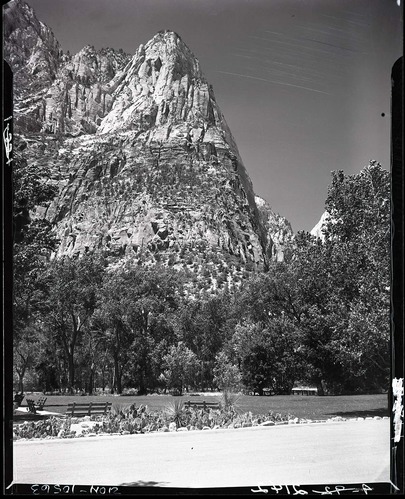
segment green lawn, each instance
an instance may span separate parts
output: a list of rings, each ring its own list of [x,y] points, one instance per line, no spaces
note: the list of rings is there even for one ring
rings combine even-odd
[[[243,395],[238,398],[237,405],[242,412],[250,411],[254,414],[264,414],[270,411],[283,414],[290,414],[297,417],[309,419],[326,419],[334,416],[351,417],[388,416],[389,412],[387,395],[380,394],[376,395],[326,396],[325,397],[292,395],[280,396],[251,396]],[[214,396],[205,396],[192,397],[185,395],[181,397],[176,397],[169,395],[126,396],[104,395],[87,396],[67,395],[48,396],[44,409],[64,414],[68,404],[74,402],[83,403],[109,401],[114,405],[128,405],[133,403],[146,405],[152,410],[162,409],[176,399],[217,401],[220,397]],[[40,396],[28,395],[29,398],[36,399]],[[26,399],[21,406],[26,406]]]

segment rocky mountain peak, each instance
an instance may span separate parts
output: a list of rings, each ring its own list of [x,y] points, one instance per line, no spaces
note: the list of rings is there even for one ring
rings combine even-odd
[[[153,57],[153,53],[157,56],[162,57],[166,60],[170,58],[174,59],[183,53],[187,59],[195,59],[194,55],[188,47],[183,41],[179,34],[170,30],[161,30],[154,35],[151,39],[137,48],[135,55],[143,53],[147,56],[147,58]]]
[[[167,65],[171,70],[173,74],[171,75],[174,81],[179,80],[186,75],[190,78],[199,79],[204,79],[203,75],[201,71],[199,61],[184,42],[178,34],[172,31],[167,30],[158,32],[145,46],[140,46],[141,57],[146,61],[152,61],[156,70],[159,71],[163,65]]]
[[[79,135],[85,133],[94,133],[102,119],[108,112],[112,101],[108,82],[127,64],[131,57],[120,50],[116,51],[110,48],[97,50],[92,45],[87,45],[73,57],[63,53],[51,29],[37,19],[32,8],[21,0],[12,0],[3,7],[3,24],[5,33],[4,44],[4,57],[11,67],[14,77],[14,123],[16,131],[32,133],[38,132]]]
[[[31,56],[25,36],[40,32],[49,43],[38,42],[42,61],[54,60],[55,65],[40,96],[28,89],[25,99],[17,95],[15,119],[16,147],[22,159],[37,170],[47,172],[45,180],[57,189],[56,197],[46,205],[36,207],[30,214],[31,218],[44,218],[51,222],[60,244],[55,256],[79,256],[89,252],[101,252],[111,259],[111,265],[122,265],[129,261],[144,265],[159,263],[189,272],[191,285],[209,293],[226,285],[233,287],[251,270],[267,267],[269,259],[278,258],[289,233],[286,223],[255,198],[253,187],[228,126],[196,57],[178,35],[172,31],[162,31],[137,49],[133,56],[110,48],[98,50],[89,44],[74,55],[63,55],[50,30],[41,27],[30,9],[25,31],[20,30],[10,13],[6,16],[10,38],[7,42],[7,55],[19,53],[19,58],[8,57],[14,73],[31,74]],[[273,241],[272,230],[278,230],[279,238]],[[23,2],[11,0],[19,9]]]
[[[141,132],[154,127],[163,127],[156,136],[156,140],[167,140],[179,135],[186,135],[193,126],[215,124],[214,106],[215,100],[211,89],[203,75],[198,60],[177,34],[171,31],[161,31],[145,44],[140,46],[125,70],[110,83],[109,88],[112,92],[113,103],[111,111],[99,128],[98,133],[106,133],[119,130],[137,130]],[[177,127],[180,122],[187,123],[187,127]],[[176,125],[176,133],[169,129],[171,125]]]

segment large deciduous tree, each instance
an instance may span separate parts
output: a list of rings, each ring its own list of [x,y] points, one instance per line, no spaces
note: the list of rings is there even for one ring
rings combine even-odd
[[[389,369],[390,309],[390,174],[378,163],[373,161],[357,175],[346,175],[341,171],[333,172],[326,202],[327,215],[322,231],[322,238],[315,238],[306,233],[296,235],[294,256],[291,262],[291,269],[295,275],[304,312],[299,324],[303,340],[302,350],[308,363],[307,379],[316,383],[321,393],[324,389],[333,393],[375,390],[388,386]]]
[[[130,384],[138,386],[139,393],[146,393],[148,389],[155,387],[161,370],[160,366],[161,358],[175,339],[172,324],[172,317],[179,304],[180,296],[179,285],[180,287],[179,274],[173,270],[162,267],[146,268],[137,266],[106,273],[98,295],[98,309],[94,319],[94,327],[104,339],[104,343],[112,354],[114,365],[114,388],[118,393],[122,392],[123,377]]]
[[[215,296],[211,296],[203,300],[195,301],[184,301],[177,315],[176,322],[177,325],[176,330],[178,336],[185,344],[189,348],[194,352],[201,363],[199,384],[202,389],[213,388],[213,369],[215,365],[215,357],[220,351],[226,341],[231,338],[233,329],[236,323],[235,318],[235,298],[227,292],[223,292]]]
[[[326,203],[326,209],[329,214],[324,230],[324,242],[326,255],[330,263],[331,282],[335,301],[339,303],[345,314],[345,321],[341,321],[335,326],[340,338],[337,347],[337,355],[349,374],[355,378],[360,387],[373,389],[377,386],[388,386],[390,359],[389,354],[390,332],[390,175],[377,161],[373,161],[358,174],[346,176],[341,171],[334,172]]]
[[[263,388],[269,388],[276,394],[289,394],[296,380],[302,376],[302,362],[299,347],[299,337],[296,333],[294,325],[286,316],[270,318],[266,323],[260,322],[253,323],[249,321],[244,321],[236,327],[235,333],[230,344],[241,372],[243,382],[246,388],[263,396]]]
[[[222,391],[236,391],[240,390],[242,380],[240,371],[237,365],[232,362],[224,351],[220,351],[215,358],[215,365],[213,371],[214,376],[213,380],[217,387]]]
[[[44,285],[42,277],[47,265],[49,256],[56,246],[57,240],[52,231],[50,223],[45,220],[31,218],[30,213],[36,206],[46,207],[55,194],[57,189],[50,180],[50,170],[46,168],[40,172],[35,166],[28,163],[16,149],[13,165],[13,284],[13,363],[14,371],[18,378],[19,391],[24,391],[24,379],[28,370],[32,370],[40,359],[43,333],[39,319],[39,314],[43,307],[44,297]],[[16,147],[20,143],[17,138]]]
[[[43,312],[43,321],[46,325],[50,338],[53,338],[62,350],[68,366],[68,391],[73,392],[76,387],[75,368],[77,349],[83,340],[83,336],[90,331],[91,319],[96,307],[96,292],[101,284],[104,265],[102,261],[89,255],[78,259],[67,258],[55,261],[49,267],[46,278],[47,282],[47,290],[46,307]]]
[[[390,283],[390,175],[376,161],[371,163],[358,174],[346,176],[341,172],[334,172],[326,201],[327,216],[322,237],[318,238],[306,232],[299,232],[295,237],[290,257],[283,263],[272,263],[267,273],[255,276],[247,283],[241,297],[241,307],[245,322],[241,321],[235,337],[258,338],[240,350],[243,354],[241,367],[245,383],[258,388],[276,379],[274,359],[283,359],[278,369],[288,362],[279,347],[293,345],[291,356],[305,362],[305,368],[301,369],[301,381],[315,383],[321,393],[339,393],[374,390],[388,386],[390,325],[389,310]],[[283,335],[281,325],[286,325],[288,333]]]
[[[161,378],[169,389],[172,389],[178,395],[182,395],[184,389],[190,387],[194,388],[196,385],[197,374],[199,367],[199,363],[196,355],[180,341],[177,345],[172,345],[167,354],[162,358],[163,371],[161,375]]]

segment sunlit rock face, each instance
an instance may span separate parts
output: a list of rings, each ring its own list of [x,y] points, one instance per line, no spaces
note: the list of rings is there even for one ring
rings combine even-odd
[[[13,0],[4,15],[8,37],[6,55],[13,70],[27,76],[31,70],[30,44],[23,38],[25,30],[32,38],[36,33],[44,74],[40,83],[41,93],[36,95],[27,88],[15,95],[16,121],[20,120],[16,148],[19,155],[41,169],[45,165],[52,171],[44,181],[58,186],[58,194],[48,206],[35,209],[31,217],[43,217],[52,222],[60,243],[56,256],[102,252],[118,262],[135,261],[143,265],[159,263],[194,271],[194,279],[210,282],[212,288],[238,281],[246,271],[265,269],[271,259],[280,259],[291,227],[266,208],[264,201],[255,197],[252,185],[228,126],[196,58],[178,35],[170,31],[159,32],[148,43],[140,46],[132,57],[119,50],[85,47],[75,55],[63,55],[50,30],[36,19],[33,11],[19,0]],[[21,31],[14,14],[18,10],[25,12],[25,29]]]
[[[122,52],[111,49],[104,49],[97,51],[91,46],[87,46],[62,65],[53,84],[49,89],[42,103],[41,115],[42,123],[42,131],[49,133],[63,133],[75,136],[85,133],[95,133],[103,118],[109,113],[112,104],[111,89],[109,85],[111,81],[130,60],[130,56]]]
[[[40,103],[47,89],[53,82],[59,67],[63,60],[63,55],[58,42],[49,28],[37,19],[31,7],[19,0],[12,0],[3,6],[4,49],[3,50],[4,60],[9,63],[13,71],[14,85],[14,107],[15,129],[21,126],[28,131],[39,131],[41,127],[36,118],[40,108]]]
[[[329,217],[329,213],[325,211],[318,222],[313,228],[310,232],[311,234],[312,235],[322,240],[324,240],[325,237],[323,233],[323,229]]]
[[[269,204],[262,198],[258,196],[255,196],[256,205],[258,207],[261,224],[265,229],[267,234],[267,246],[266,250],[270,260],[281,262],[284,261],[286,253],[293,242],[294,235],[291,225],[288,220],[272,210]]]
[[[50,29],[36,18],[32,9],[26,4],[18,0],[12,0],[3,6],[4,48],[4,56],[6,60],[13,68],[15,83],[14,94],[19,100],[36,92],[39,93],[50,85],[54,79],[60,63],[62,62],[63,56],[58,42]]]
[[[94,133],[102,119],[109,112],[111,101],[109,83],[131,58],[128,54],[110,49],[104,49],[97,51],[91,46],[84,47],[79,53],[72,57],[69,53],[64,54],[51,29],[37,19],[32,8],[20,0],[12,0],[3,7],[4,43],[4,57],[13,70],[14,82],[14,114],[16,131],[32,133],[42,132],[47,133],[68,133],[74,135],[85,133]]]
[[[264,243],[259,228],[253,190],[228,127],[216,102],[212,91],[202,74],[197,60],[178,36],[171,31],[158,34],[144,46],[140,47],[131,61],[110,85],[111,91],[110,111],[100,122],[94,135],[67,139],[59,154],[60,158],[66,157],[71,178],[45,215],[61,227],[59,233],[62,243],[58,252],[71,254],[105,246],[115,253],[135,257],[146,254],[148,259],[159,253],[159,258],[167,258],[182,251],[187,254],[196,245],[201,258],[211,250],[225,252],[232,258],[260,266],[265,265]]]

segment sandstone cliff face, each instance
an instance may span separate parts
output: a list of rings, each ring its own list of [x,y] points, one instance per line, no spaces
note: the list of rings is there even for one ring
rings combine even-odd
[[[41,130],[47,133],[58,133],[74,135],[79,135],[85,133],[95,133],[102,120],[109,113],[112,103],[111,90],[109,83],[116,75],[130,60],[130,56],[121,51],[115,51],[111,49],[104,49],[97,51],[91,46],[86,46],[77,54],[67,60],[60,68],[55,80],[42,101],[42,106],[38,115],[41,122]]]
[[[69,133],[75,135],[95,132],[102,118],[108,113],[111,100],[108,84],[122,67],[130,60],[130,56],[121,50],[105,49],[98,51],[88,45],[73,57],[63,53],[51,29],[36,19],[33,9],[21,0],[11,0],[3,8],[3,24],[5,28],[4,45],[4,57],[13,70],[14,82],[15,130],[22,132]]]
[[[37,121],[36,116],[44,95],[54,79],[57,71],[64,58],[58,42],[50,29],[37,19],[31,7],[19,0],[12,0],[3,6],[4,48],[4,58],[9,64],[13,72],[14,82],[14,123],[15,131],[21,128],[31,131],[37,131],[41,129]]]
[[[284,256],[287,248],[293,241],[294,236],[292,228],[287,219],[272,211],[270,205],[262,198],[256,195],[255,200],[259,211],[261,223],[267,233],[267,253],[270,259],[276,261],[284,261]]]
[[[52,83],[62,58],[62,52],[51,30],[36,18],[34,12],[27,4],[18,0],[12,0],[3,6],[4,48],[4,57],[11,66],[13,70],[15,82],[15,95],[20,102],[24,97],[31,96],[34,92],[39,93],[45,89]]]
[[[288,236],[287,223],[275,216],[259,198],[255,198],[252,185],[241,159],[233,137],[216,101],[212,88],[205,79],[198,61],[176,33],[163,30],[138,49],[132,58],[120,51],[105,49],[98,51],[88,45],[72,57],[41,49],[42,60],[56,63],[42,80],[44,91],[33,105],[30,91],[24,93],[24,99],[31,103],[28,111],[20,92],[16,94],[16,120],[29,115],[38,126],[29,126],[22,120],[15,146],[22,158],[35,164],[40,172],[45,165],[52,175],[43,180],[58,187],[58,194],[48,206],[35,209],[31,217],[44,217],[51,221],[61,242],[56,256],[73,256],[95,251],[107,254],[116,265],[129,260],[148,265],[158,262],[192,271],[192,280],[204,283],[203,288],[212,290],[225,284],[230,286],[242,278],[246,271],[266,268],[269,259],[279,259]],[[31,59],[20,50],[19,45],[25,46],[12,15],[5,17],[10,38],[7,54],[13,70],[28,74]],[[20,0],[12,0],[13,8],[28,11],[26,24],[39,25],[34,15]],[[50,31],[46,27],[41,30],[51,39]],[[59,47],[55,40],[50,47]],[[35,29],[27,27],[29,34]]]
[[[111,110],[101,122],[95,136],[69,140],[65,142],[70,179],[44,215],[58,225],[58,234],[62,241],[59,252],[69,254],[107,247],[118,256],[151,260],[156,258],[179,263],[184,259],[175,257],[176,253],[185,255],[198,254],[203,263],[210,252],[219,250],[243,262],[249,261],[256,266],[264,266],[263,241],[258,233],[253,190],[229,130],[195,58],[178,36],[171,31],[157,34],[148,44],[139,48],[132,60],[111,86],[117,86],[112,94]]]

